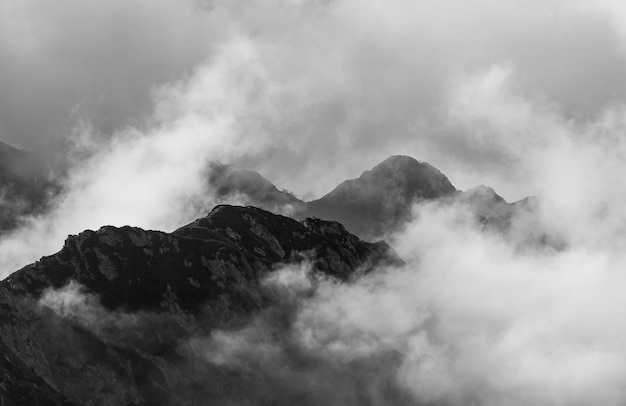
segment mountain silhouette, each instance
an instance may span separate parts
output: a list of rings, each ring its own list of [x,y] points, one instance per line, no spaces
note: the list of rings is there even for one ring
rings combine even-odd
[[[374,238],[395,227],[410,217],[412,205],[420,201],[443,198],[455,194],[456,190],[445,175],[431,165],[406,156],[392,156],[370,170],[363,173],[359,178],[345,181],[320,199],[308,203],[302,215],[312,216],[339,221],[349,230],[366,239]]]
[[[400,229],[414,214],[414,206],[421,202],[435,201],[445,204],[460,204],[472,212],[480,224],[505,232],[511,226],[511,222],[516,213],[529,210],[531,206],[522,202],[508,203],[491,188],[481,185],[464,192],[457,190],[445,175],[431,165],[407,156],[392,156],[364,173],[358,178],[345,181],[320,199],[308,202],[301,201],[288,192],[280,191],[276,186],[256,172],[216,163],[212,165],[210,183],[219,200],[226,203],[250,204],[270,211],[289,215],[301,219],[313,217],[336,221],[344,225],[347,230],[366,240],[375,240]]]
[[[194,337],[210,337],[212,330],[233,328],[265,310],[277,307],[277,296],[261,282],[273,271],[287,265],[308,263],[312,272],[344,282],[379,265],[398,265],[402,263],[385,242],[368,243],[347,232],[339,223],[313,219],[297,221],[256,208],[223,205],[215,208],[206,216],[169,234],[130,227],[106,227],[69,237],[60,251],[14,273],[0,284],[0,348],[5,356],[0,361],[0,391],[3,404],[59,405],[64,404],[94,404],[189,405],[254,403],[259,395],[269,404],[292,404],[300,394],[265,393],[263,371],[254,371],[244,374],[198,360],[189,346]]]

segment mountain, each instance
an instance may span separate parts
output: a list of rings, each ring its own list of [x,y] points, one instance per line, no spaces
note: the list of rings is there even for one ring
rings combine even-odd
[[[17,149],[0,142],[0,233],[13,228],[18,224],[20,216],[35,213],[44,209],[51,195],[58,191],[58,186],[48,178],[46,167],[33,155],[25,151]]]
[[[207,216],[169,234],[130,227],[106,227],[69,237],[60,251],[14,273],[0,284],[0,400],[2,404],[62,405],[111,405],[302,404],[320,404],[316,396],[329,396],[297,385],[286,388],[265,368],[236,368],[206,361],[199,343],[209,342],[215,331],[240,328],[260,314],[279,328],[290,323],[293,305],[262,281],[273,271],[282,267],[308,263],[314,273],[346,282],[380,264],[397,265],[402,263],[385,242],[368,243],[347,232],[341,224],[317,219],[297,221],[256,208],[224,206],[215,207]],[[315,360],[302,353],[291,358],[294,371]],[[327,376],[341,381],[340,371],[330,368]],[[352,366],[364,371],[364,365]]]
[[[503,198],[497,194],[493,188],[482,185],[473,188],[458,194],[454,198],[453,202],[466,206],[475,216],[479,224],[504,232],[510,228],[514,215],[522,208],[514,203],[510,204]]]
[[[249,204],[274,212],[291,215],[297,218],[315,217],[340,222],[349,231],[366,240],[373,240],[396,230],[413,215],[414,204],[424,201],[438,201],[443,204],[458,204],[473,212],[479,224],[503,232],[509,229],[516,214],[530,210],[530,206],[521,202],[509,204],[491,188],[482,185],[463,192],[456,190],[446,176],[430,164],[405,156],[392,156],[364,173],[359,178],[345,181],[320,199],[306,203],[287,192],[281,191],[268,180],[255,172],[217,163],[211,165],[209,182],[220,202]]]
[[[345,225],[348,230],[366,239],[374,238],[397,226],[409,218],[413,204],[419,201],[443,198],[454,195],[457,191],[444,174],[431,165],[406,156],[392,156],[357,178],[343,182],[332,191],[320,199],[308,203],[301,215],[318,217],[338,221]]]
[[[221,203],[226,203],[255,206],[270,211],[288,215],[302,210],[306,204],[288,192],[277,190],[276,186],[256,172],[242,169],[229,165],[222,164],[218,162],[212,162],[209,166],[208,182],[211,189]]]
[[[60,251],[18,271],[0,283],[0,403],[4,405],[213,405],[359,405],[363,404],[414,405],[394,378],[402,356],[393,348],[371,359],[335,362],[310,351],[293,337],[298,311],[307,304],[308,284],[293,291],[281,288],[281,283],[317,283],[321,280],[347,284],[380,265],[393,267],[403,263],[386,243],[362,241],[394,230],[411,217],[416,202],[427,201],[465,206],[483,226],[506,233],[518,214],[535,211],[536,199],[528,198],[510,205],[490,187],[482,186],[459,192],[442,173],[430,165],[405,156],[393,156],[355,179],[344,182],[319,200],[307,203],[280,189],[257,173],[218,163],[211,164],[207,181],[219,200],[247,202],[264,208],[217,205],[208,215],[171,233],[136,228],[107,226],[68,237]],[[552,243],[539,231],[528,237],[540,244]],[[310,270],[310,274],[280,274],[280,269]],[[294,211],[300,221],[279,214]],[[534,223],[526,220],[522,222],[532,229]],[[5,149],[14,157],[21,152]]]

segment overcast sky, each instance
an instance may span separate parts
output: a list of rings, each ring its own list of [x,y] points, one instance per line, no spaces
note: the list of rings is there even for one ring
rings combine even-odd
[[[392,154],[408,154],[439,167],[461,190],[482,183],[493,186],[510,201],[538,192],[538,185],[528,179],[529,168],[518,161],[525,143],[510,140],[543,138],[542,129],[524,127],[512,117],[502,119],[497,129],[467,110],[483,105],[480,114],[488,116],[508,102],[524,104],[529,110],[575,126],[598,122],[608,108],[621,103],[626,95],[626,8],[619,1],[553,0],[395,0],[284,0],[240,1],[58,0],[0,0],[0,141],[35,151],[67,154],[68,138],[87,127],[100,138],[131,132],[149,133],[164,102],[171,105],[171,92],[194,92],[193,105],[222,102],[194,90],[225,54],[245,43],[245,57],[233,56],[230,61],[241,76],[222,81],[220,92],[244,95],[245,103],[231,113],[240,124],[234,146],[248,146],[221,156],[208,151],[206,155],[256,169],[271,180],[305,198],[319,197],[344,178],[354,177]],[[253,82],[243,85],[245,76]]]

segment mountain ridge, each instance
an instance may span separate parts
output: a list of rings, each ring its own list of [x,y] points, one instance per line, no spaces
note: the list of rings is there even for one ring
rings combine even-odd
[[[321,198],[307,203],[306,207],[301,215],[325,218],[341,222],[350,230],[367,239],[375,238],[384,234],[385,230],[392,229],[409,219],[411,206],[420,201],[447,197],[457,192],[446,176],[431,165],[407,156],[396,155],[386,159],[370,170],[366,171],[358,178],[345,181]]]
[[[224,187],[224,183],[229,183],[229,194],[238,196],[244,201],[271,211],[288,214],[299,219],[314,217],[336,221],[342,224],[351,232],[366,240],[378,239],[396,231],[414,215],[413,208],[417,203],[429,201],[438,201],[444,204],[459,203],[474,213],[479,223],[503,231],[508,229],[516,212],[531,207],[518,202],[508,203],[490,187],[480,185],[466,191],[458,191],[445,175],[432,165],[404,155],[393,155],[370,169],[365,171],[357,178],[346,180],[319,199],[307,202],[298,199],[291,194],[283,195],[270,181],[253,171],[229,172],[230,182],[223,182],[217,186]],[[259,193],[256,188],[251,188],[248,179],[253,177],[262,179],[265,200],[258,198]],[[244,180],[238,180],[239,173],[246,173]],[[281,204],[286,201],[290,202],[284,208],[280,210]],[[229,197],[222,195],[227,202]]]
[[[207,215],[171,233],[134,228],[105,226],[96,231],[88,230],[68,238],[60,251],[14,273],[0,283],[0,348],[5,350],[4,359],[0,359],[0,400],[5,404],[61,405],[80,404],[194,405],[256,402],[259,395],[272,404],[291,404],[302,396],[295,387],[291,394],[265,392],[261,371],[238,372],[199,360],[190,339],[208,340],[213,330],[237,328],[256,315],[281,306],[279,297],[263,284],[264,277],[282,267],[309,264],[311,272],[341,281],[347,281],[378,266],[397,266],[403,263],[385,242],[367,243],[349,233],[339,223],[315,219],[298,221],[253,207],[219,205]]]
[[[354,389],[362,385],[358,378],[341,379],[345,367],[357,377],[372,373],[384,388],[379,394],[389,406],[412,404],[390,376],[378,376],[380,364],[393,365],[399,359],[393,349],[378,359],[361,361],[338,368],[314,357],[289,339],[289,331],[296,309],[292,300],[265,284],[265,277],[285,267],[306,267],[312,275],[346,284],[376,268],[401,266],[403,262],[384,241],[363,241],[391,231],[411,218],[413,206],[420,201],[466,204],[482,225],[506,230],[515,210],[532,206],[532,200],[509,204],[491,188],[480,186],[465,192],[457,191],[445,175],[430,165],[405,156],[393,156],[356,178],[344,182],[320,199],[307,203],[280,189],[257,173],[217,163],[210,166],[208,181],[224,201],[233,198],[266,206],[270,211],[250,206],[216,205],[208,214],[170,233],[130,227],[105,226],[68,237],[60,251],[22,268],[0,282],[0,356],[0,399],[3,404],[63,405],[82,404],[116,405],[121,404],[150,405],[257,404],[280,405],[295,404],[314,405],[333,397],[331,404],[347,404],[342,395],[313,390],[303,382],[285,388],[282,375],[268,372],[265,365],[241,368],[208,361],[198,354],[197,346],[214,340],[214,332],[240,331],[263,319],[273,339],[286,340],[286,371],[289,376],[305,365],[324,368],[325,378]],[[294,212],[296,219],[270,212]],[[318,217],[341,219],[340,223]],[[362,398],[348,404],[362,404]]]

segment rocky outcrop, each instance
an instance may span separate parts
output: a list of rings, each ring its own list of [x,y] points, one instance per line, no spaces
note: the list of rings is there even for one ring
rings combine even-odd
[[[19,388],[37,387],[39,391],[31,391],[32,404],[59,404],[70,402],[88,405],[149,404],[188,405],[232,403],[243,385],[257,385],[254,376],[195,361],[189,354],[188,339],[202,331],[205,336],[215,329],[235,326],[272,305],[274,298],[261,284],[263,277],[280,266],[308,261],[313,271],[347,281],[357,272],[366,272],[377,264],[397,264],[402,263],[384,242],[366,243],[349,233],[338,223],[311,218],[300,222],[253,207],[218,206],[208,215],[170,234],[129,227],[106,227],[69,237],[61,251],[24,268],[8,277],[0,287],[3,323],[0,327],[0,343],[3,347],[6,362],[0,366],[6,384],[0,390],[3,402],[17,404],[26,398]]]
[[[259,276],[268,273],[274,265],[310,260],[316,269],[341,279],[347,279],[356,268],[391,258],[390,248],[384,242],[367,243],[350,234],[340,224],[316,219],[307,219],[301,222],[256,208],[220,205],[216,207],[209,215],[177,230],[171,234],[128,227],[104,227],[97,231],[86,231],[76,236],[70,236],[60,252],[24,268],[8,277],[4,282],[14,294],[38,296],[47,288],[61,288],[72,280],[99,295],[103,305],[112,310],[122,307],[130,311],[162,309],[165,292],[177,297],[176,306],[185,312],[195,314],[201,311],[203,307],[227,294],[238,307],[255,308],[261,304],[255,289]],[[331,253],[340,260],[333,267],[328,260]]]

